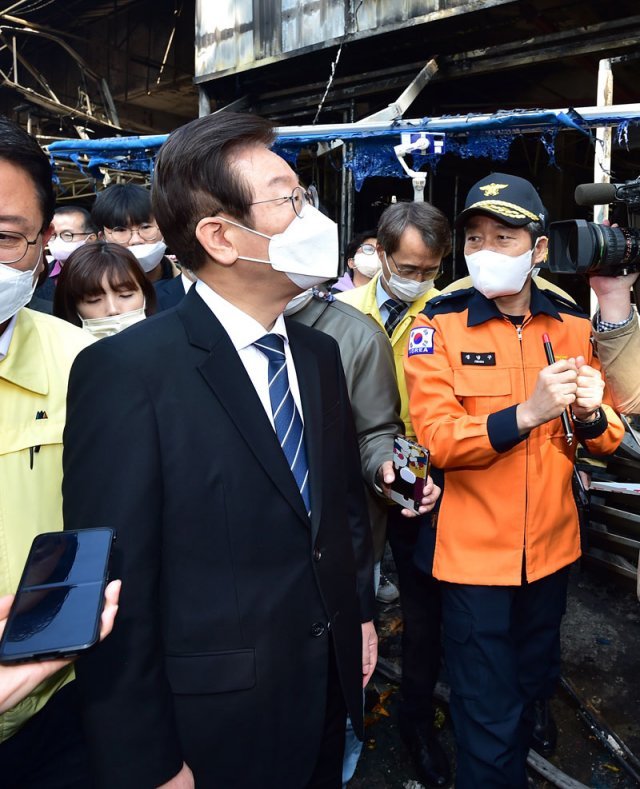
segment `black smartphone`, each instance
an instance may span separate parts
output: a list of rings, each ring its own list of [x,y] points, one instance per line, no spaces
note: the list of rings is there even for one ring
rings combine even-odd
[[[94,528],[85,530],[44,533],[36,536],[31,547],[0,643],[0,663],[22,662],[27,660],[55,658],[74,655],[95,644],[99,637],[104,591],[108,578],[109,557],[114,537],[114,530],[107,528]]]

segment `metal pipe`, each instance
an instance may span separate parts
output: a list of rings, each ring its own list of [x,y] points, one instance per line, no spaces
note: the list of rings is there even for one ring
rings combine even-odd
[[[560,682],[562,687],[578,707],[579,714],[596,738],[617,761],[630,776],[640,785],[640,760],[611,728],[604,719],[592,705],[581,698],[571,681],[562,676]]]
[[[595,132],[594,165],[594,174],[593,179],[594,183],[610,183],[611,163],[612,129],[607,127],[598,127]],[[597,89],[597,106],[602,107],[611,107],[613,96],[613,74],[610,60],[602,58],[599,62]],[[609,216],[609,204],[593,206],[593,221],[601,225]],[[590,290],[590,315],[594,315],[598,306],[597,298],[593,290]]]

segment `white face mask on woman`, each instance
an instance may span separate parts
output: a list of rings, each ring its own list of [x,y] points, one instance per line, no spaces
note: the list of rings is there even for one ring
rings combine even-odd
[[[154,269],[160,262],[167,248],[165,242],[161,241],[160,242],[135,245],[126,248],[135,256],[144,272],[148,273]]]
[[[422,282],[419,282],[405,278],[391,271],[386,252],[383,252],[386,266],[391,276],[387,277],[383,268],[381,276],[394,296],[403,301],[408,302],[414,302],[422,296],[426,294],[434,285],[434,279],[429,279]]]
[[[337,276],[339,251],[337,225],[311,205],[306,205],[303,217],[296,216],[283,232],[270,236],[220,216],[221,220],[259,236],[269,239],[268,252],[269,256],[268,260],[239,256],[244,260],[269,264],[275,270],[284,273],[295,284],[304,291]]]
[[[95,337],[99,339],[110,336],[119,332],[128,327],[145,319],[145,305],[141,307],[131,311],[112,316],[108,316],[101,318],[92,318],[86,319],[79,316],[82,322],[82,328],[87,330]]]
[[[474,287],[488,299],[517,294],[521,291],[533,269],[532,258],[535,247],[535,243],[533,248],[516,257],[486,249],[464,256]]]
[[[34,276],[42,258],[43,249],[41,245],[37,262],[32,269],[24,270],[13,268],[7,264],[0,264],[0,323],[3,323],[12,317],[23,307],[29,303],[33,295],[37,282]]]
[[[374,277],[379,272],[381,268],[380,260],[377,254],[366,254],[362,252],[357,252],[353,258],[353,264],[355,269],[364,276],[370,279]]]

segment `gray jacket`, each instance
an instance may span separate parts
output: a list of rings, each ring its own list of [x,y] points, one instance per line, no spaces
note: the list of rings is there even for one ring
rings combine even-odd
[[[310,302],[289,318],[329,334],[338,342],[359,441],[363,476],[366,490],[374,544],[374,561],[380,561],[384,548],[388,503],[373,491],[377,472],[383,462],[392,459],[394,435],[405,432],[399,415],[400,399],[396,380],[392,350],[388,338],[375,322],[358,310],[340,301],[329,301],[315,295]]]

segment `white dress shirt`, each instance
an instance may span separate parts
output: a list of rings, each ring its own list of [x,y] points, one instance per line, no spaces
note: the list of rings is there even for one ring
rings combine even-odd
[[[185,274],[181,272],[180,277],[181,277],[181,281],[184,289],[185,295],[190,289],[194,283],[192,280],[185,276]]]
[[[270,399],[268,381],[268,358],[257,348],[253,344],[268,333],[278,334],[283,340],[290,388],[301,419],[303,419],[298,381],[289,345],[287,331],[283,315],[279,315],[270,333],[256,320],[223,298],[199,278],[195,286],[198,293],[220,322],[235,348],[260,399],[271,424],[275,429]]]

